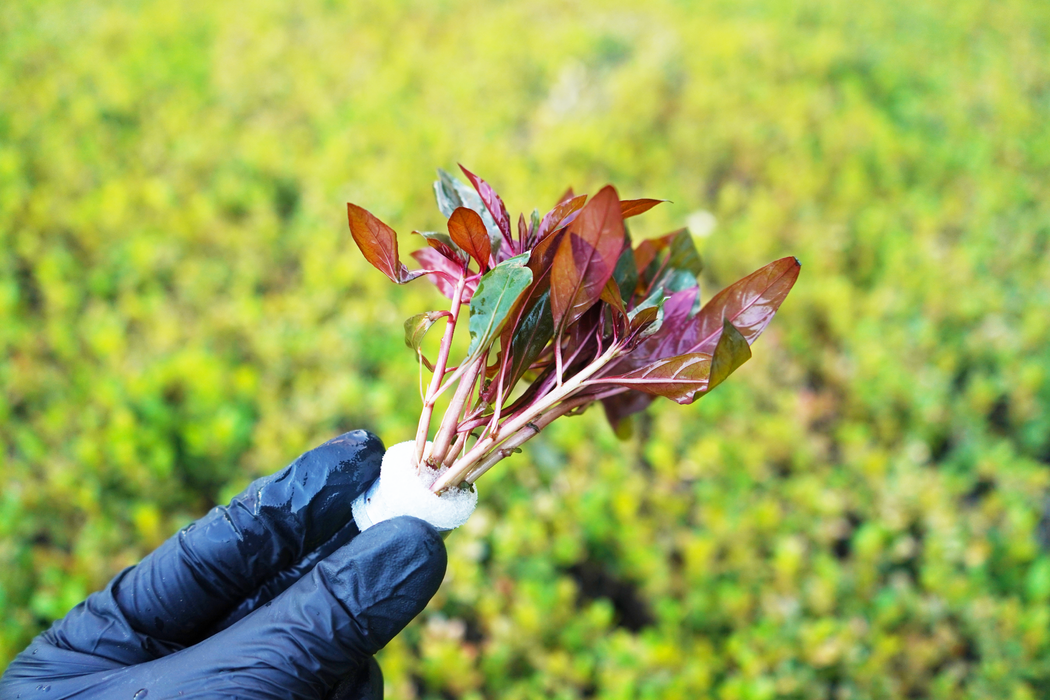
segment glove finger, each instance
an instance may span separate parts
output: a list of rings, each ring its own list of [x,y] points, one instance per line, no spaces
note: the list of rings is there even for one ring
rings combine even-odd
[[[319,563],[347,544],[360,533],[356,524],[352,519],[326,542],[306,554],[288,568],[276,574],[263,583],[255,592],[240,602],[209,629],[205,636],[211,636],[229,627],[262,605],[274,599],[309,572]]]
[[[346,680],[372,692],[372,677],[363,682],[369,660],[424,608],[443,580],[447,560],[443,542],[434,527],[416,518],[401,517],[375,525],[325,560],[278,597],[220,633],[182,651],[133,667],[92,675],[92,697],[171,697],[177,693],[182,698],[249,697],[260,699],[327,699]]]
[[[170,645],[190,645],[203,638],[207,630],[240,601],[254,594],[267,579],[282,571],[343,529],[352,519],[351,502],[377,478],[384,450],[379,438],[360,430],[346,433],[306,453],[278,473],[255,481],[227,506],[217,508],[179,532],[124,575],[113,587],[113,597],[128,624],[138,633]],[[94,637],[83,642],[96,645]]]
[[[261,685],[292,689],[306,697],[325,697],[345,678],[359,674],[367,662],[424,608],[444,578],[447,560],[443,542],[434,527],[416,518],[400,517],[375,525],[324,561],[277,598],[224,631],[184,653],[194,652],[210,668],[198,669],[208,676],[210,669],[223,669],[228,679],[239,678],[217,688],[231,692],[256,679]]]
[[[383,679],[381,670],[374,657],[370,657],[365,667],[359,670],[357,674],[345,679],[328,695],[327,700],[383,700]]]

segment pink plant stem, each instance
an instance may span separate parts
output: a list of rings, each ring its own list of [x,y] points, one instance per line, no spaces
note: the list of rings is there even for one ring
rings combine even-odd
[[[472,484],[493,466],[540,432],[556,419],[609,396],[624,392],[625,388],[618,387],[598,394],[579,397],[564,402],[551,410],[544,413],[529,423],[508,439],[496,450],[483,460],[480,465],[467,476],[465,481]]]
[[[528,423],[509,438],[498,448],[487,456],[465,479],[468,483],[475,483],[477,479],[497,463],[508,456],[557,418],[579,407],[590,403],[591,397],[581,397],[577,399],[564,402],[555,408],[539,416],[534,420]]]
[[[509,420],[487,437],[480,440],[440,478],[430,489],[435,493],[439,493],[450,486],[458,484],[475,465],[484,460],[491,450],[503,441],[524,427],[535,418],[543,413],[581,388],[582,384],[615,357],[620,347],[613,345],[603,354],[577,374],[515,418]]]
[[[459,421],[478,376],[479,371],[483,365],[484,358],[478,358],[471,365],[461,379],[458,388],[445,412],[433,442],[432,450],[428,460],[431,466],[437,467],[443,462],[454,438]]]
[[[427,397],[424,402],[417,430],[415,449],[415,459],[417,467],[422,463],[423,456],[438,389],[443,379],[460,310],[462,297],[466,282],[465,276],[461,276],[457,283],[453,294],[449,317],[446,326],[432,378],[427,391]]]
[[[463,448],[470,432],[460,432],[448,453],[444,459],[444,466],[450,466],[458,456],[462,454]]]
[[[522,396],[511,405],[512,410],[502,419],[505,421],[509,421],[529,409],[529,406],[548,394],[557,385],[555,372],[553,367],[549,367],[540,377],[538,377]],[[525,399],[531,395],[526,402]]]
[[[498,426],[504,397],[504,387],[505,379],[510,353],[509,347],[503,351],[503,356],[499,371],[496,378],[497,383],[497,392],[492,421],[492,426]]]
[[[562,385],[562,377],[564,368],[563,366],[561,348],[561,337],[560,333],[555,336],[555,348],[554,346],[555,356],[556,370],[555,374],[557,387]]]

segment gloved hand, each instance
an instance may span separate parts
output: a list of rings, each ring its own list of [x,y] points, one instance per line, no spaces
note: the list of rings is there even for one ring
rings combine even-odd
[[[240,495],[179,532],[137,565],[123,571],[101,592],[94,593],[39,637],[13,661],[0,680],[0,698],[159,700],[163,698],[382,698],[382,678],[373,656],[422,610],[441,584],[446,566],[446,552],[438,532],[421,520],[402,516],[359,532],[351,517],[351,503],[378,475],[384,448],[377,436],[354,430],[308,452],[277,474],[255,481]]]

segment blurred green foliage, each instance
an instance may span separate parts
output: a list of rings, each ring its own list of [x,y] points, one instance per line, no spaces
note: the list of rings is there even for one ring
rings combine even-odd
[[[567,184],[587,192],[613,181],[624,195],[672,199],[637,221],[634,235],[656,235],[689,222],[719,223],[703,240],[705,296],[772,259],[794,253],[804,262],[801,279],[748,364],[732,381],[692,408],[659,403],[626,444],[617,442],[597,410],[561,423],[481,481],[482,507],[451,539],[449,578],[425,614],[381,654],[390,696],[404,698],[1033,698],[1050,696],[1050,563],[1037,538],[1050,458],[1050,5],[1039,0],[858,3],[743,1],[476,2],[447,0],[202,2],[14,0],[0,5],[0,663],[5,663],[52,620],[212,505],[341,430],[368,427],[390,444],[411,437],[418,412],[416,365],[402,343],[401,319],[438,303],[424,281],[398,289],[364,263],[348,236],[344,202],[359,202],[404,233],[443,225],[429,193],[434,168],[462,161],[495,185],[515,212],[551,205]]]

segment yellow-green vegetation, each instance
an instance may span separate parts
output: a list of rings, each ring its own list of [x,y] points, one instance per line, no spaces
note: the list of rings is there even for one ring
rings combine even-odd
[[[349,237],[345,201],[361,202],[400,231],[444,225],[429,191],[435,168],[462,162],[496,186],[514,211],[549,208],[568,184],[589,193],[612,181],[624,196],[672,199],[637,221],[634,236],[657,235],[692,221],[706,262],[704,296],[775,258],[795,253],[804,265],[798,285],[738,376],[692,408],[659,401],[628,442],[618,442],[597,410],[557,423],[483,482],[480,511],[450,539],[449,578],[425,614],[380,655],[390,696],[404,698],[1038,698],[1050,695],[1050,562],[1037,537],[1050,460],[1050,5],[1044,2],[633,2],[279,1],[211,2],[13,0],[0,9],[0,665],[56,617],[215,503],[341,430],[368,427],[390,444],[411,438],[419,411],[418,376],[400,322],[438,299],[423,281],[396,289],[364,262]]]

